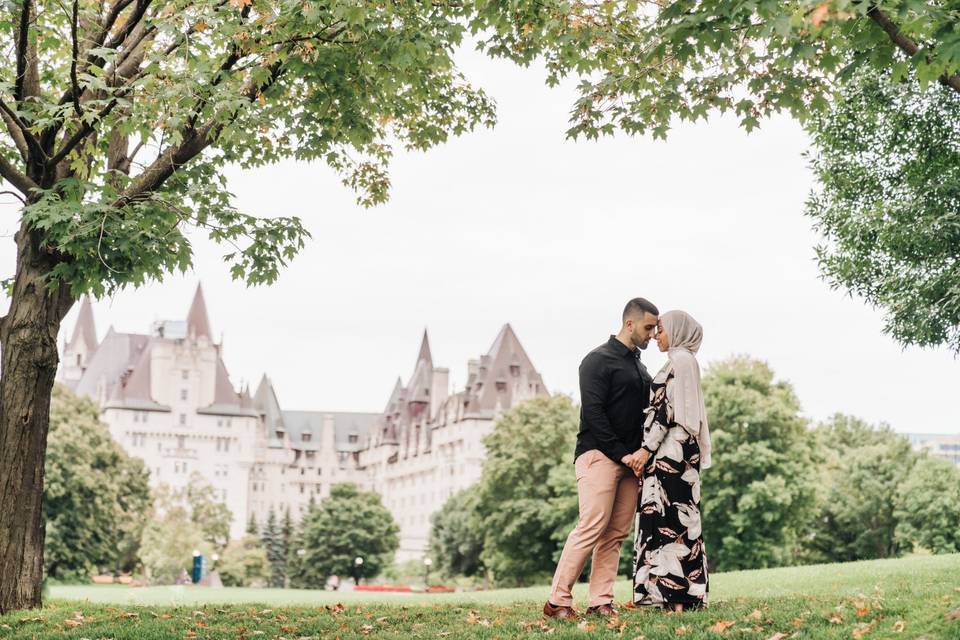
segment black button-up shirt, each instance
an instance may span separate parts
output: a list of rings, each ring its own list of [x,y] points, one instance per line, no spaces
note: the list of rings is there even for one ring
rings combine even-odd
[[[640,360],[640,352],[631,350],[612,335],[608,342],[590,352],[583,360],[579,369],[581,401],[580,427],[577,439],[575,458],[587,451],[597,449],[617,463],[625,456],[639,449],[642,444],[644,411],[649,403],[649,395],[652,378]]]

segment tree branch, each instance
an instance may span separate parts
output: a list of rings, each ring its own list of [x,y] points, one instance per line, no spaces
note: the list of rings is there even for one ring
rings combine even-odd
[[[32,0],[23,0],[17,36],[16,51],[16,74],[14,96],[16,103],[22,102],[24,96],[28,62],[28,51],[30,19],[32,11]]]
[[[118,98],[116,95],[106,106],[102,108],[93,121],[92,125],[90,121],[84,121],[81,126],[64,144],[47,162],[48,167],[55,167],[64,159],[88,136],[94,131],[94,125],[99,123],[99,121],[111,112],[118,103]]]
[[[0,176],[20,191],[25,196],[30,197],[32,191],[40,187],[26,175],[20,171],[9,162],[4,157],[0,156]]]
[[[79,0],[73,0],[71,22],[72,56],[70,70],[74,111],[78,117],[82,117],[82,112],[80,104],[80,90],[77,71],[77,64],[79,56],[78,27]]]
[[[32,155],[39,159],[45,158],[46,154],[43,150],[39,141],[30,131],[28,127],[10,107],[0,98],[0,110],[4,115],[4,120],[9,119],[17,126],[23,138],[28,151],[28,158]]]
[[[897,25],[880,9],[875,6],[868,10],[867,15],[885,31],[896,46],[906,53],[911,56],[915,55],[920,49],[919,45],[907,35],[903,33]],[[950,75],[945,73],[938,78],[941,84],[960,93],[960,75]]]
[[[29,158],[29,149],[23,133],[16,121],[4,110],[0,108],[0,115],[6,125],[8,132],[20,154],[22,159],[26,162]]]
[[[142,198],[159,187],[179,168],[197,156],[214,141],[218,134],[239,115],[239,108],[228,120],[222,121],[212,118],[197,129],[193,130],[179,145],[167,149],[128,186],[111,205],[116,208],[120,208]],[[240,95],[252,103],[260,93],[273,85],[283,72],[282,64],[278,61],[269,67],[270,75],[266,83],[260,85],[250,82]]]

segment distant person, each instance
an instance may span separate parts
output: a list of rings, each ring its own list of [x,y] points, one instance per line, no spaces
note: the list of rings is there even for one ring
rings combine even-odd
[[[706,553],[702,534],[700,504],[701,494],[700,471],[711,466],[711,444],[702,388],[700,369],[696,358],[703,336],[702,326],[684,311],[670,311],[660,316],[657,340],[660,351],[668,354],[668,361],[653,379],[650,404],[643,430],[642,448],[637,457],[643,475],[634,551],[634,603],[680,611],[705,607],[708,601],[708,574]]]
[[[637,509],[639,486],[637,479],[643,464],[636,454],[641,447],[644,410],[648,407],[652,379],[639,357],[656,333],[659,311],[650,301],[636,297],[625,304],[620,332],[589,353],[582,361],[579,371],[581,402],[580,424],[574,458],[579,501],[579,521],[567,539],[557,566],[549,599],[542,609],[545,617],[577,618],[571,591],[587,560],[592,555],[588,614],[612,616],[617,613],[613,606],[613,587],[617,572],[622,541],[629,534]]]

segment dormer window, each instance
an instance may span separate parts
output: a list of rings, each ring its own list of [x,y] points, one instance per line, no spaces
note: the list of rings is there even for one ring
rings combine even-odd
[[[82,354],[77,354],[76,357],[76,366],[80,367],[81,365],[82,367]]]
[[[520,375],[520,366],[515,364],[510,366],[510,374],[515,377]]]
[[[302,442],[310,442],[312,437],[312,434],[308,432],[303,432],[301,438]]]
[[[348,437],[348,442],[352,444],[357,443],[359,438],[357,434],[350,434]]]

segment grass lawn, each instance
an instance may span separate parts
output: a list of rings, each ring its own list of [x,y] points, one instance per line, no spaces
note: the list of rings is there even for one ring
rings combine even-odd
[[[900,638],[935,640],[960,640],[960,556],[921,556],[902,559],[718,574],[711,578],[711,607],[707,611],[670,615],[651,610],[625,610],[615,623],[593,617],[580,623],[542,622],[539,610],[548,593],[547,586],[462,594],[392,594],[254,589],[87,587],[60,586],[51,588],[51,600],[43,610],[12,613],[0,618],[0,638],[36,639],[57,638],[130,640],[260,638],[267,639],[434,638],[535,638],[545,634],[554,638],[701,639],[726,638],[746,640]],[[617,602],[628,601],[629,585],[624,581],[617,585]],[[585,598],[585,585],[578,585],[577,598],[582,609]]]

